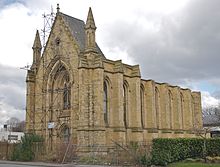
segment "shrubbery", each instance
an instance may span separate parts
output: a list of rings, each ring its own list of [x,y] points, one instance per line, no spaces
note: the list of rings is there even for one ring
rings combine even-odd
[[[135,164],[140,165],[150,165],[151,161],[150,163],[150,158],[148,154],[149,150],[147,150],[147,145],[143,145],[137,142],[130,142],[128,146],[127,145],[127,150],[129,154],[132,158]]]
[[[203,157],[205,152],[205,156],[219,156],[220,154],[220,139],[210,139],[190,138],[180,138],[176,139],[155,139],[153,140],[152,153],[152,163],[156,165],[165,165],[172,162],[183,160],[187,158]],[[204,149],[204,140],[206,140],[206,149],[205,151]]]
[[[22,142],[15,146],[15,147],[12,153],[11,160],[24,161],[30,161],[34,159],[35,155],[33,148],[33,143],[36,142],[43,142],[43,138],[37,135],[33,134],[26,134],[24,135],[26,136],[22,137],[21,141]]]
[[[204,158],[204,156],[209,156],[211,157],[220,156],[220,139],[213,139],[191,138],[178,138],[174,139],[158,138],[153,140],[152,148],[151,150],[151,154],[146,154],[149,150],[143,146],[136,143],[132,143],[127,147],[119,146],[130,156],[131,156],[133,161],[137,164],[148,165],[152,164],[157,165],[166,165],[173,162],[184,160],[188,158]],[[27,134],[22,138],[22,142],[17,145],[12,153],[11,160],[29,161],[34,160],[35,156],[35,151],[33,147],[35,142],[43,142],[43,138],[39,136],[32,134]],[[205,150],[204,147],[204,140],[205,142]]]

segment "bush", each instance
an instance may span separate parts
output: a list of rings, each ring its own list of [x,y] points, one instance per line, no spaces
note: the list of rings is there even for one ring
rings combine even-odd
[[[150,160],[150,156],[149,158],[148,151],[146,145],[143,145],[142,143],[131,141],[127,147],[127,150],[129,154],[133,160],[134,163],[138,165],[150,165],[151,161]]]
[[[203,157],[204,155],[204,139],[198,138],[180,138],[176,139],[155,139],[153,140],[152,153],[152,163],[156,165],[166,165],[169,163],[186,159],[187,158]],[[219,156],[220,154],[220,139],[205,139],[206,141],[206,156]]]
[[[43,142],[43,138],[37,135],[33,134],[25,134],[22,138],[20,143],[17,145],[15,147],[12,153],[11,160],[18,161],[30,161],[34,159],[35,155],[33,148],[33,143],[36,142]]]

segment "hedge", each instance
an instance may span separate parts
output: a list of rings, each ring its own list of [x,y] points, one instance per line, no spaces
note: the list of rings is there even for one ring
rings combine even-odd
[[[169,163],[186,159],[187,158],[196,158],[196,157],[200,158],[204,156],[204,152],[207,156],[219,156],[220,154],[220,139],[211,139],[191,138],[183,138],[171,139],[159,138],[153,140],[152,151],[152,163],[156,165],[166,165]],[[206,143],[206,152],[204,149],[204,140]]]

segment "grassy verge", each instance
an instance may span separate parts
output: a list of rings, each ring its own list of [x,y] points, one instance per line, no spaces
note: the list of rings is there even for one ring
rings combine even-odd
[[[190,162],[191,163],[184,162],[180,162],[178,163],[174,163],[169,165],[169,167],[220,167],[220,164],[209,164],[193,162],[194,163]]]

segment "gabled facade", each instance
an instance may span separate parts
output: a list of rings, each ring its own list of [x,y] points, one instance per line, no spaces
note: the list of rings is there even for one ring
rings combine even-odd
[[[102,152],[113,146],[115,142],[126,144],[132,141],[141,142],[148,142],[157,137],[194,137],[193,129],[202,129],[201,98],[200,93],[163,83],[157,83],[152,80],[145,80],[141,78],[140,70],[138,65],[130,66],[132,65],[123,64],[121,60],[113,61],[106,58],[96,43],[95,38],[96,27],[91,9],[90,7],[87,19],[86,24],[81,20],[69,16],[57,11],[56,17],[45,48],[41,56],[42,48],[38,31],[37,31],[33,47],[33,63],[31,68],[28,72],[26,80],[27,84],[27,101],[26,124],[26,131],[35,133],[43,136],[48,147],[48,150],[54,150],[58,143],[65,142],[76,144],[80,151],[92,151],[92,146],[103,146]]]

